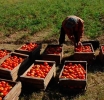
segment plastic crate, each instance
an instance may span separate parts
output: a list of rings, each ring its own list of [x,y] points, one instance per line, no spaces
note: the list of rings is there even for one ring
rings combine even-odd
[[[20,79],[23,85],[21,86],[25,87],[25,86],[30,88],[28,89],[38,89],[45,90],[49,83],[52,77],[55,77],[56,71],[56,65],[55,61],[49,61],[39,60],[35,60],[35,62],[23,73],[20,77]],[[28,76],[26,75],[29,70],[30,72],[30,70],[34,65],[39,64],[39,65],[45,63],[43,62],[47,62],[49,65],[50,67],[51,65],[51,68],[49,72],[47,73],[46,77],[42,78],[40,77],[36,77]]]

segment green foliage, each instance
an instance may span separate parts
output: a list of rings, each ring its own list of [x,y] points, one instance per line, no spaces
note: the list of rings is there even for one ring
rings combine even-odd
[[[71,1],[65,0],[0,0],[0,31],[7,32],[6,34],[10,32],[10,34],[12,34],[9,30],[11,29],[15,31],[22,30],[29,30],[31,35],[38,31],[42,30],[41,29],[49,27],[52,28],[52,32],[57,34],[59,32],[61,25],[62,22],[66,16],[71,15],[76,15],[80,17],[84,20],[85,24],[85,34],[93,38],[97,37],[100,34],[102,34],[104,29],[103,28],[104,26],[102,18],[103,20],[104,18],[104,10],[103,3],[104,5],[104,0],[89,0],[91,1],[85,0],[69,0]]]

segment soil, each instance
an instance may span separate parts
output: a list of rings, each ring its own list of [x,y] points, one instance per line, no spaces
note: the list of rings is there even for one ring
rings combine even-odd
[[[0,33],[1,35],[0,40],[1,46],[0,44],[0,49],[6,49],[13,50],[13,51],[19,47],[23,44],[25,43],[23,42],[33,42],[42,43],[42,51],[44,50],[47,44],[58,44],[58,38],[57,38],[54,36],[51,37],[45,40],[45,38],[51,31],[51,29],[45,29],[41,31],[36,33],[32,36],[29,36],[28,38],[28,32],[24,31],[16,32],[13,34],[4,38],[3,35],[3,33]],[[66,56],[67,54],[68,53],[72,52],[73,45],[70,40],[69,40],[67,36],[66,37],[65,44],[63,46],[64,48],[64,52]],[[98,40],[100,44],[103,44],[104,39],[104,35],[102,35],[93,40]],[[82,41],[88,41],[92,39],[88,38],[85,34],[82,38]],[[24,36],[25,33],[25,38]]]

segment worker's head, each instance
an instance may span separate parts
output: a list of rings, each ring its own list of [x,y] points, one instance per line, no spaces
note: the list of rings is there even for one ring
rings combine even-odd
[[[76,26],[77,22],[77,19],[72,17],[71,17],[67,20],[66,25],[67,28],[72,28]]]

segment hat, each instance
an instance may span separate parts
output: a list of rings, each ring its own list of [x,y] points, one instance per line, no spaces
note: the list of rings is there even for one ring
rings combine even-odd
[[[67,21],[66,23],[66,27],[69,28],[70,28],[74,27],[77,23],[77,18],[70,17]]]

